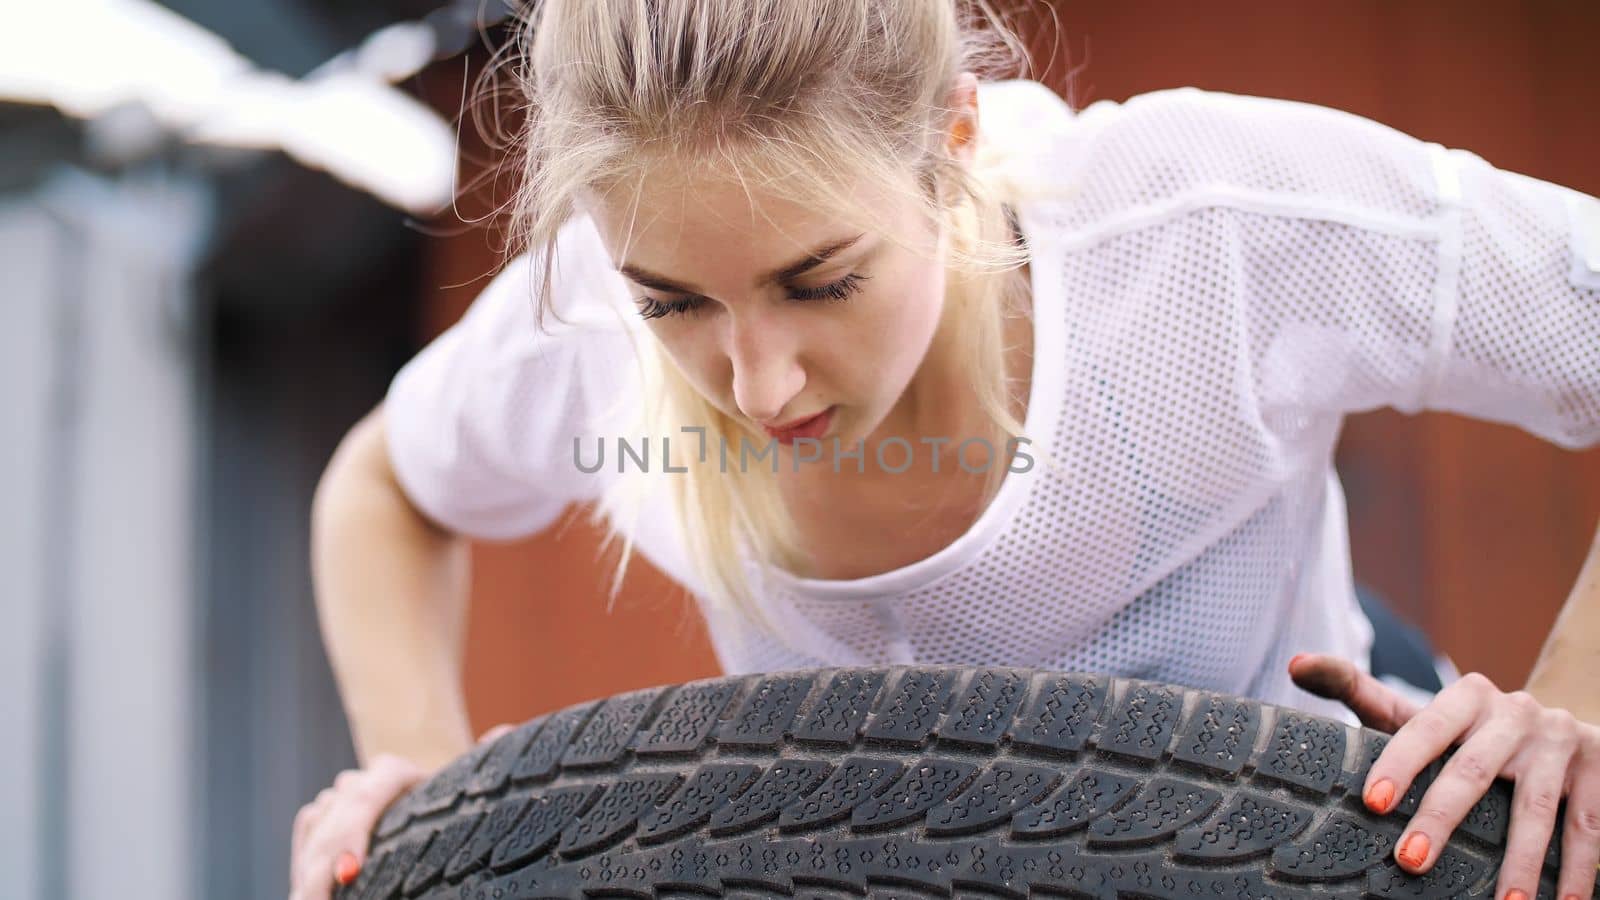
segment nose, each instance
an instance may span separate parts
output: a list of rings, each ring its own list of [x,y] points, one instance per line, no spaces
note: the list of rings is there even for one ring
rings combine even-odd
[[[805,383],[805,374],[799,358],[797,335],[776,321],[736,321],[731,325],[729,356],[732,366],[734,399],[741,413],[758,423],[777,420],[794,397],[799,394]]]

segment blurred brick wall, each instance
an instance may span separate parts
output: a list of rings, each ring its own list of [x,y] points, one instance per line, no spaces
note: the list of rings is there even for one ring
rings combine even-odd
[[[1496,165],[1600,195],[1600,101],[1593,77],[1593,48],[1600,44],[1600,4],[1557,1],[1479,3],[1443,0],[1193,3],[1123,0],[1019,5],[1041,78],[1077,105],[1179,85],[1308,101],[1349,110],[1431,141],[1472,150]],[[1570,454],[1516,430],[1442,415],[1410,417],[1382,411],[1349,420],[1338,458],[1349,496],[1356,572],[1468,669],[1482,670],[1504,686],[1522,683],[1600,521],[1600,451]],[[715,674],[716,668],[697,614],[684,592],[642,563],[636,563],[614,613],[605,610],[604,588],[611,564],[596,562],[598,534],[571,514],[566,529],[514,544],[477,547],[467,681],[474,719],[480,727],[623,689]],[[478,229],[437,239],[430,262],[437,294],[418,340],[429,338],[461,314],[497,261],[494,239]],[[456,112],[464,69],[459,60],[424,72],[421,89],[442,111]],[[484,215],[505,193],[504,176],[464,200],[463,215]],[[490,158],[469,119],[463,131],[469,178]]]

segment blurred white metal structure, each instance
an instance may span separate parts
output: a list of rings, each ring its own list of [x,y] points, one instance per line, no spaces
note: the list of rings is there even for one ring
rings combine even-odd
[[[0,713],[8,737],[0,745],[0,795],[16,802],[0,819],[0,872],[6,872],[5,897],[185,899],[194,895],[195,759],[197,693],[195,573],[199,558],[194,521],[197,418],[194,348],[187,322],[192,301],[187,278],[210,214],[203,184],[185,179],[128,175],[112,181],[64,168],[30,193],[0,196],[0,269],[7,277],[0,312],[0,498],[0,592],[7,624],[0,631]]]
[[[412,28],[399,28],[364,46],[354,59],[299,80],[257,68],[216,35],[148,0],[77,0],[69,16],[55,4],[16,0],[0,0],[0,101],[50,105],[73,117],[91,119],[128,104],[142,105],[159,124],[183,141],[225,147],[283,151],[305,166],[320,169],[395,206],[423,215],[446,206],[454,192],[456,138],[449,124],[431,110],[383,80],[416,69],[432,50],[431,38]]]
[[[0,163],[0,343],[0,754],[2,900],[281,898],[292,812],[354,758],[318,640],[304,563],[310,489],[355,399],[380,395],[388,376],[348,362],[385,345],[371,327],[308,347],[303,338],[250,334],[247,353],[218,371],[217,285],[207,284],[204,304],[191,291],[190,278],[227,216],[209,207],[226,189],[227,155],[174,153],[179,144],[281,152],[399,208],[428,214],[449,201],[454,189],[455,136],[445,120],[388,84],[476,36],[492,0],[468,0],[419,22],[388,26],[298,81],[257,67],[217,36],[149,0],[85,0],[67,9],[30,0],[0,0],[0,102],[51,107],[87,125]],[[52,161],[57,153],[119,173],[98,176]],[[40,164],[60,166],[41,183],[30,173]]]

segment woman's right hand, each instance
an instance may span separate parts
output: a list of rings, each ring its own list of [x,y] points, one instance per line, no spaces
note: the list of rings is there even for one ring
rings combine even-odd
[[[358,876],[367,856],[370,835],[382,813],[400,796],[433,773],[402,757],[381,753],[364,769],[341,771],[332,784],[299,810],[294,820],[291,847],[290,900],[330,900],[335,886],[348,884]],[[510,723],[489,728],[479,739],[479,745],[492,741],[515,729]]]
[[[382,813],[395,799],[431,774],[401,756],[379,755],[365,768],[340,772],[332,784],[299,810],[294,820],[291,848],[290,900],[329,900],[336,885],[347,884],[356,877],[365,859],[371,832]]]

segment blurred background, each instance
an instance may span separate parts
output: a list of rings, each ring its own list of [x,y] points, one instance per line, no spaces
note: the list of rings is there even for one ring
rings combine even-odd
[[[497,147],[517,126],[510,70],[479,94],[477,78],[507,37],[496,0],[441,9],[437,0],[101,0],[65,5],[0,0],[0,510],[0,718],[1,898],[283,898],[291,816],[354,758],[314,621],[307,554],[310,494],[343,430],[379,401],[394,370],[463,311],[502,259],[496,211],[512,184]],[[1588,0],[1296,0],[1292,2],[1012,2],[1045,81],[1076,106],[1179,85],[1308,101],[1349,110],[1526,174],[1600,195],[1600,98],[1593,75],[1600,5]],[[1349,420],[1338,459],[1349,497],[1356,575],[1457,661],[1507,686],[1521,684],[1600,524],[1600,450],[1568,453],[1515,430],[1444,416],[1380,412]],[[475,727],[521,719],[579,699],[718,672],[696,613],[682,590],[636,561],[621,601],[608,613],[598,538],[573,509],[558,529],[521,543],[476,546],[467,679]]]

